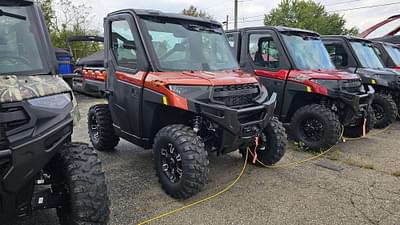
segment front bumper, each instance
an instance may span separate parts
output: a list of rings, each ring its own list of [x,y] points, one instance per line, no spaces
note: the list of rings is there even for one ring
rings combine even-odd
[[[340,120],[345,126],[353,122],[361,117],[365,116],[368,111],[368,108],[372,102],[375,91],[369,84],[366,88],[366,92],[362,94],[350,93],[351,92],[341,91],[336,93],[337,97],[340,101],[344,103],[344,108],[339,110]]]
[[[220,137],[219,141],[220,151],[225,153],[236,150],[244,144],[247,144],[253,141],[264,129],[274,114],[277,96],[274,92],[268,100],[267,97],[264,101],[255,106],[243,108],[244,109],[235,109],[215,104],[207,104],[197,101],[193,102],[189,102],[189,110],[201,115],[206,118],[216,123],[221,128],[219,133]]]
[[[73,106],[70,104],[63,109],[52,109],[34,108],[25,102],[17,102],[19,103],[3,104],[2,108],[18,109],[20,111],[0,112],[0,123],[18,123],[21,124],[5,132],[8,142],[6,149],[0,149],[0,222],[11,223],[17,218],[22,217],[31,213],[31,203],[35,179],[39,173],[62,147],[66,143],[70,141],[73,128],[73,120],[70,113]]]

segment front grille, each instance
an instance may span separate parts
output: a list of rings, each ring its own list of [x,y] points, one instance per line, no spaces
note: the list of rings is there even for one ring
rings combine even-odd
[[[231,107],[247,106],[253,104],[255,99],[259,94],[259,88],[258,84],[243,84],[239,85],[234,85],[218,86],[213,89],[212,97],[212,101],[216,103]]]
[[[341,85],[343,89],[347,91],[352,93],[359,92],[360,88],[362,84],[360,80],[356,79],[352,80],[347,80],[343,81],[342,85]]]
[[[1,109],[0,114],[0,121],[3,120],[5,121],[2,121],[5,127],[5,131],[9,131],[29,123],[29,118],[28,116],[22,107],[11,107],[9,108]]]

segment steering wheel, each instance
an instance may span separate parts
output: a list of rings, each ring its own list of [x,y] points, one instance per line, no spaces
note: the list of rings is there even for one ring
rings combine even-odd
[[[28,59],[24,57],[20,56],[7,55],[3,55],[1,56],[0,57],[0,62],[4,60],[4,59],[6,60],[13,59],[18,62],[21,62],[27,65],[30,65],[31,63],[32,62]]]

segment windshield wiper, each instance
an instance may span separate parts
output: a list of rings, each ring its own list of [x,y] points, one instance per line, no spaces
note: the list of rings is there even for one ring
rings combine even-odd
[[[190,30],[199,32],[202,31],[213,33],[220,34],[221,34],[223,33],[217,30],[219,29],[214,29],[200,26],[192,24],[188,24],[186,28]]]
[[[0,9],[0,17],[3,16],[5,16],[13,18],[22,20],[26,20],[26,17],[21,15],[11,13],[7,12],[4,11]]]

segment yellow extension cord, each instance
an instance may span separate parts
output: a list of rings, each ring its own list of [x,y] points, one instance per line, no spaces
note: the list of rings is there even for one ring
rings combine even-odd
[[[241,171],[236,179],[224,189],[214,194],[193,202],[187,205],[180,207],[159,215],[146,220],[139,223],[136,225],[144,225],[179,212],[197,205],[212,199],[226,192],[232,188],[240,179],[244,173],[247,165],[249,153],[254,157],[254,155],[248,147],[246,154],[244,164]],[[257,162],[264,167],[269,168],[287,168],[292,166],[296,166],[304,163],[318,159],[325,155],[335,147],[333,146],[328,149],[312,157],[298,161],[288,163],[284,164],[272,165],[266,165],[257,159]],[[343,127],[341,135],[339,139],[344,141],[348,140],[357,140],[365,138],[368,136],[375,136],[385,132],[392,126],[388,126],[388,127],[378,132],[369,134],[366,136],[358,138],[349,138],[343,137],[344,129]]]

